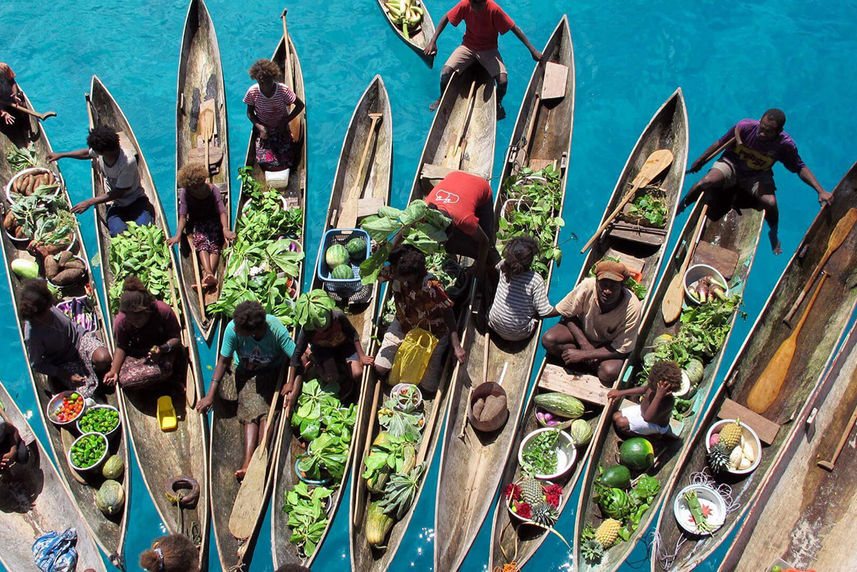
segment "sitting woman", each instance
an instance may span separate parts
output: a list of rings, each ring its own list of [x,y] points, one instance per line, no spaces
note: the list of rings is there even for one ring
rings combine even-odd
[[[43,279],[25,279],[18,295],[18,307],[21,318],[25,320],[24,336],[31,367],[34,371],[56,379],[69,389],[74,389],[89,398],[98,386],[99,380],[110,368],[111,356],[105,345],[94,332],[87,332],[54,306],[55,298]]]
[[[151,549],[146,550],[140,554],[140,566],[148,572],[195,572],[199,570],[199,551],[196,545],[187,537],[181,534],[170,534],[156,539],[152,544]]]
[[[229,228],[229,221],[218,186],[207,183],[207,168],[201,163],[188,163],[178,171],[179,199],[178,227],[175,235],[168,240],[169,245],[177,245],[187,226],[192,237],[192,247],[197,251],[202,272],[202,285],[209,290],[217,286],[216,274],[224,239],[233,240],[236,236]]]
[[[537,242],[529,236],[516,236],[507,242],[503,250],[503,260],[497,266],[500,276],[495,297],[489,312],[488,321],[489,326],[504,339],[510,341],[524,340],[531,336],[539,320],[558,315],[548,299],[545,281],[540,275],[530,268],[539,249]]]
[[[105,375],[104,382],[110,386],[118,382],[123,388],[130,389],[148,386],[171,378],[178,364],[178,357],[182,348],[180,326],[176,316],[168,304],[155,299],[138,277],[129,275],[125,280],[123,293],[120,299],[119,312],[114,320],[115,351],[110,371]]]
[[[335,307],[335,303],[325,291],[319,289],[300,296],[296,304],[296,313],[301,329],[297,338],[296,349],[291,360],[289,374],[289,385],[291,385],[296,372],[301,369],[301,358],[309,346],[313,363],[315,364],[323,381],[328,382],[336,381],[338,376],[338,366],[347,364],[349,374],[341,385],[341,396],[348,396],[355,385],[360,383],[364,367],[374,364],[374,358],[365,354],[359,335],[345,314]],[[310,306],[307,313],[302,312],[302,306]]]
[[[233,361],[233,356],[237,357],[238,363],[234,373],[234,381],[237,392],[237,417],[244,427],[245,439],[245,452],[243,466],[234,473],[237,479],[242,481],[256,448],[264,435],[268,411],[280,376],[281,366],[294,354],[295,344],[282,322],[275,316],[266,314],[264,307],[256,301],[245,301],[237,305],[232,319],[226,327],[221,348],[208,392],[196,405],[196,409],[204,413],[210,409],[222,380]],[[289,398],[296,397],[299,390],[293,393],[293,387],[287,386],[281,392]]]
[[[649,373],[647,385],[624,390],[611,389],[607,395],[610,400],[639,395],[643,396],[640,404],[632,405],[613,413],[613,422],[618,434],[625,436],[667,435],[670,431],[669,424],[675,399],[673,393],[681,387],[681,370],[677,363],[672,361],[661,361],[654,364]]]
[[[20,435],[17,428],[9,422],[0,419],[0,476],[7,474],[13,465],[17,463],[23,464],[27,462],[29,458],[29,450]]]
[[[0,118],[5,124],[10,125],[14,124],[15,120],[14,116],[10,111],[12,105],[19,105],[23,104],[23,98],[19,88],[15,80],[15,75],[8,64],[0,62]]]
[[[256,162],[264,171],[280,171],[292,168],[297,162],[297,144],[293,141],[289,126],[290,121],[298,116],[304,108],[304,103],[295,94],[290,87],[276,81],[283,74],[275,63],[265,58],[255,62],[249,71],[250,77],[258,82],[247,90],[243,100],[247,107],[247,116],[257,131],[255,154]]]

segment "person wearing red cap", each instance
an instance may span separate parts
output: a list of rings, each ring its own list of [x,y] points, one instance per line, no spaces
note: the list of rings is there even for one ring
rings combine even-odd
[[[625,266],[618,262],[606,260],[596,263],[595,277],[585,279],[576,287],[556,306],[556,310],[563,318],[542,336],[542,344],[549,355],[560,359],[567,367],[588,366],[594,367],[603,385],[611,385],[617,379],[624,361],[636,344],[642,308],[641,302],[623,284],[629,274]]]
[[[542,58],[542,53],[535,49],[526,36],[508,15],[492,0],[460,0],[442,19],[437,27],[434,36],[423,51],[428,57],[437,54],[436,41],[448,22],[457,27],[461,21],[465,21],[466,27],[462,45],[455,49],[441,70],[441,95],[442,95],[454,71],[461,73],[474,63],[480,63],[495,81],[497,86],[497,98],[498,120],[505,117],[502,101],[507,89],[507,71],[498,50],[498,35],[512,31],[530,52],[533,59],[539,62]],[[440,102],[440,98],[430,105],[431,112],[435,110]]]

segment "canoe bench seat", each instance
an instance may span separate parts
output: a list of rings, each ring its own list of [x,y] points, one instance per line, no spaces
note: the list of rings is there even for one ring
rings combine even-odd
[[[596,375],[573,373],[558,365],[546,364],[538,383],[539,387],[544,390],[560,392],[577,398],[586,402],[606,406],[608,402],[607,395],[609,388],[603,386]]]
[[[424,163],[420,173],[420,177],[422,180],[435,181],[440,181],[450,173],[459,170],[434,164]],[[483,173],[476,173],[463,170],[460,170],[487,180],[489,180],[490,176]]]
[[[753,429],[764,444],[769,445],[774,441],[779,430],[780,425],[747,408],[739,403],[727,398],[724,401],[716,416],[720,419],[738,419]]]

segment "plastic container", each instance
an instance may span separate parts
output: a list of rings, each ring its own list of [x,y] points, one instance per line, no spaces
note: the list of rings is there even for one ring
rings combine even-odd
[[[714,489],[708,485],[694,484],[681,489],[675,499],[673,507],[674,516],[681,528],[693,535],[706,536],[713,534],[724,524],[726,515],[726,505],[722,496]],[[712,531],[707,532],[698,530],[684,499],[684,494],[692,490],[696,491],[698,499],[701,505],[710,509],[710,514],[706,518],[706,522],[712,527]]]
[[[701,264],[696,264],[689,267],[685,273],[683,282],[686,299],[696,305],[700,304],[690,293],[689,286],[701,279],[707,276],[712,278],[725,287],[725,291],[726,296],[730,295],[730,289],[728,283],[719,271],[709,265]]]
[[[110,453],[109,443],[107,437],[100,433],[92,432],[82,434],[73,442],[67,453],[67,458],[69,465],[81,474],[93,474],[100,473],[102,467]],[[90,435],[96,435],[99,439],[103,440],[104,446],[104,450],[100,458],[92,465],[86,468],[77,467],[73,462],[71,453],[77,443],[85,437]]]
[[[745,440],[749,440],[755,452],[755,459],[750,467],[744,470],[738,469],[726,469],[730,474],[739,475],[745,475],[753,472],[759,466],[762,455],[762,445],[758,436],[754,430],[744,423],[739,421],[742,428],[742,433]],[[711,438],[715,433],[719,433],[724,426],[735,421],[734,419],[724,419],[716,422],[708,429],[705,440],[706,449],[709,453],[711,448],[709,445]]]
[[[354,279],[335,279],[330,276],[332,270],[325,261],[325,254],[328,248],[336,244],[344,245],[353,238],[363,238],[366,243],[366,252],[364,260],[371,255],[371,239],[368,233],[361,229],[351,228],[353,229],[329,229],[323,236],[318,258],[317,271],[317,277],[327,285],[338,291],[355,291],[362,287],[359,271],[359,262],[350,261]]]
[[[534,474],[535,478],[543,480],[555,479],[564,475],[574,466],[577,455],[577,450],[570,435],[564,431],[560,430],[555,448],[557,452],[557,469],[554,473],[548,474]],[[556,430],[553,428],[541,428],[533,431],[526,436],[521,443],[518,453],[518,461],[521,466],[525,465],[523,454],[528,444],[532,438],[541,433]]]
[[[400,406],[398,395],[402,392],[406,390],[414,391],[417,398],[413,404],[413,406],[409,411],[414,411],[418,410],[422,407],[423,401],[422,394],[418,386],[406,383],[399,383],[394,386],[391,391],[391,396],[397,401],[397,409],[403,410],[407,410],[405,406]]]
[[[119,413],[118,409],[108,404],[97,404],[85,409],[84,413],[101,409],[110,409]],[[106,433],[101,433],[109,439],[117,435],[121,427],[122,423],[120,414],[116,427]],[[81,435],[87,433],[81,427],[81,421],[84,415],[80,415],[75,422],[78,431]]]
[[[84,405],[79,413],[74,418],[67,421],[58,421],[55,417],[56,412],[60,409],[61,404],[64,398],[72,394],[77,393],[83,399],[83,395],[74,390],[66,390],[55,395],[51,398],[46,407],[46,414],[49,420],[55,425],[62,427],[76,424],[77,421],[87,409],[86,403],[84,399]]]
[[[31,174],[50,173],[53,179],[53,184],[58,184],[55,194],[59,194],[62,191],[63,183],[52,170],[41,167],[30,167],[15,174],[6,185],[4,190],[7,201],[11,204],[15,202],[12,196],[12,187],[16,180],[23,177]]]

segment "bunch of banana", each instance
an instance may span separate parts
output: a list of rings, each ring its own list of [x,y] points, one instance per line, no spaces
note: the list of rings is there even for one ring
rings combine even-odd
[[[418,0],[387,0],[386,7],[392,20],[397,26],[401,26],[402,32],[406,39],[410,38],[409,28],[415,30],[421,22],[423,15],[423,9]]]

